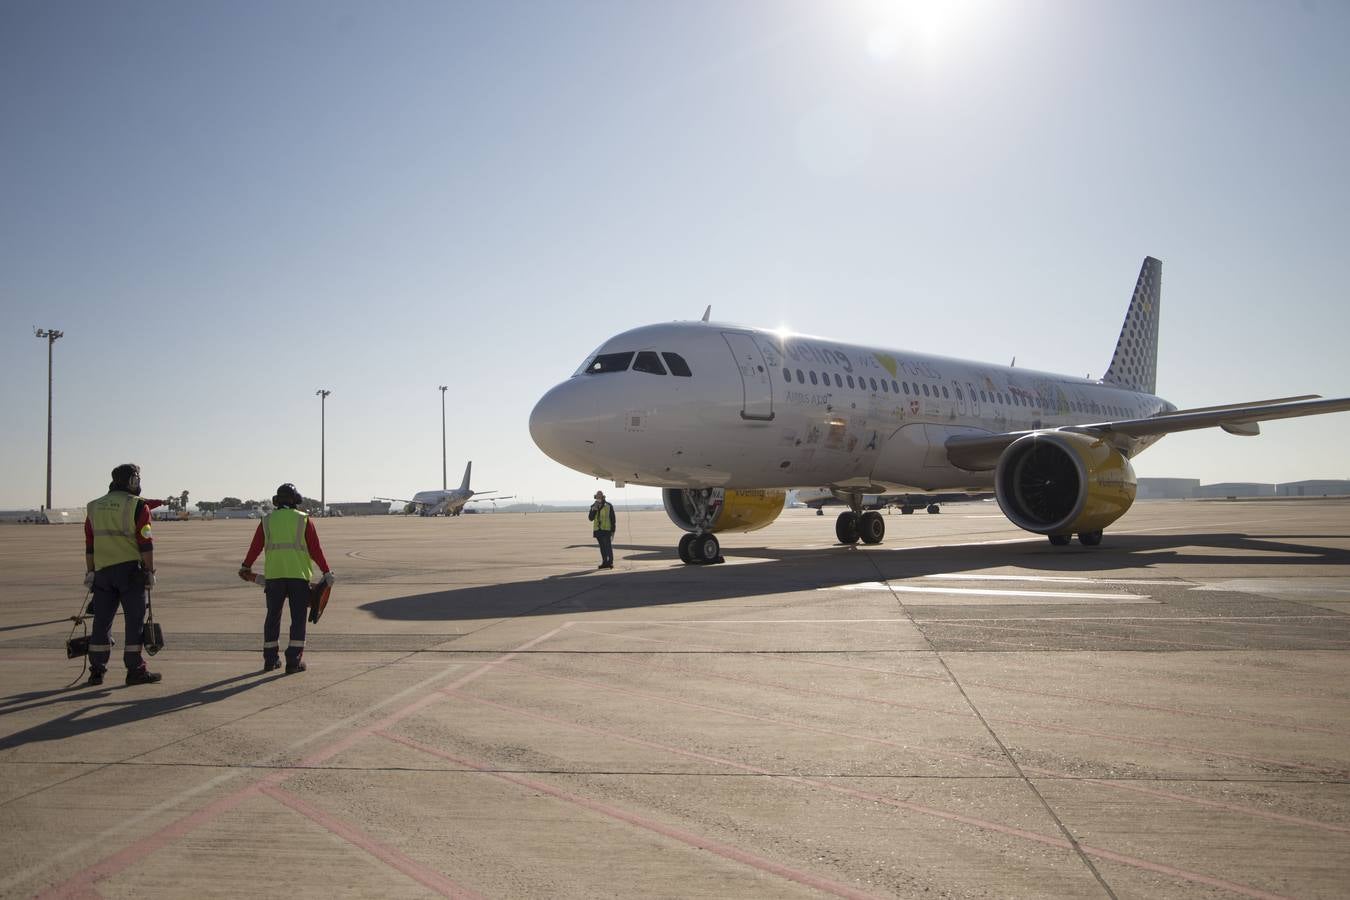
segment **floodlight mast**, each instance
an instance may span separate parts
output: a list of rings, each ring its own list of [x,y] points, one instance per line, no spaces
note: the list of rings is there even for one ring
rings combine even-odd
[[[448,385],[440,385],[442,413],[443,463],[443,491],[448,489],[446,466],[446,426],[445,403],[445,393],[448,389]]]
[[[319,389],[314,393],[321,398],[321,488],[320,517],[326,514],[325,472],[326,440],[326,398],[333,392],[325,389]]]
[[[34,332],[36,338],[45,338],[48,342],[48,404],[47,427],[46,474],[45,506],[43,510],[50,510],[52,505],[52,438],[53,434],[52,421],[53,379],[53,346],[56,340],[64,336],[64,332],[52,329],[43,329],[35,327]]]

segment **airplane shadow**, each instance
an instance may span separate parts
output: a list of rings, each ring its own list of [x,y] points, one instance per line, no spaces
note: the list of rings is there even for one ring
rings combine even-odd
[[[574,614],[581,608],[589,611],[640,608],[818,590],[883,579],[902,579],[1007,566],[1023,566],[1059,575],[1098,575],[1119,570],[1137,571],[1161,564],[1220,566],[1238,561],[1233,552],[1259,553],[1262,566],[1325,564],[1350,565],[1350,551],[1302,543],[1303,535],[1251,535],[1227,533],[1199,535],[1108,535],[1108,543],[1095,548],[1050,546],[1043,538],[977,547],[868,548],[839,546],[813,550],[760,547],[724,548],[729,559],[752,558],[763,562],[710,566],[675,565],[655,571],[593,573],[592,568],[534,580],[422,593],[373,601],[358,607],[385,621],[427,622]],[[678,556],[669,546],[615,545],[617,560],[677,562]]]
[[[122,725],[145,721],[176,712],[217,702],[271,680],[253,671],[168,695],[156,697],[145,697],[134,687],[125,700],[113,700],[115,688],[100,688],[95,692],[58,691],[36,692],[7,699],[29,697],[36,699],[45,695],[62,694],[67,696],[3,710],[11,713],[67,701],[71,702],[106,698],[107,702],[80,706],[56,718],[4,737],[0,738],[0,751],[31,743],[64,739]]]

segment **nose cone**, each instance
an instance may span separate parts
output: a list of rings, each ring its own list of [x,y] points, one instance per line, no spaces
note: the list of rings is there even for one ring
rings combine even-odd
[[[564,382],[549,390],[537,403],[531,413],[529,423],[530,434],[537,446],[552,459],[570,467],[576,467],[575,451],[580,415],[575,391],[569,382]]]

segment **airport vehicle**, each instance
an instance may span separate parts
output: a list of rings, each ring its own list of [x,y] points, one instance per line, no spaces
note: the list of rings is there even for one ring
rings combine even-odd
[[[1076,533],[1082,545],[1098,545],[1105,529],[1130,509],[1137,485],[1130,459],[1170,432],[1216,427],[1243,437],[1259,434],[1259,421],[1349,410],[1350,398],[1320,399],[1312,395],[1182,410],[1155,394],[1161,261],[1145,258],[1110,364],[1100,381],[707,321],[657,324],[626,331],[605,341],[570,378],[548,391],[531,411],[530,434],[545,454],[568,467],[606,480],[661,487],[667,515],[686,533],[678,545],[684,562],[719,562],[718,533],[762,529],[781,513],[787,489],[825,485],[850,502],[834,523],[842,544],[876,544],[884,540],[885,517],[862,508],[865,495],[893,492],[994,492],[1003,513],[1017,526],[1065,546]]]
[[[373,498],[378,500],[411,504],[413,512],[423,516],[460,516],[468,502],[493,502],[510,498],[514,495],[492,497],[496,491],[474,491],[469,487],[471,475],[472,461],[468,461],[461,484],[458,488],[445,490],[430,490],[417,492],[410,500],[400,498],[380,497]]]

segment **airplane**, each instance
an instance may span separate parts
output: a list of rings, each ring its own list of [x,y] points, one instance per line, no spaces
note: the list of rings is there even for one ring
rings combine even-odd
[[[468,461],[461,484],[458,489],[423,491],[416,493],[410,501],[399,498],[377,497],[376,500],[412,504],[414,511],[423,516],[460,516],[466,503],[487,501],[492,502],[511,498],[515,495],[492,497],[485,496],[496,491],[474,491],[469,488],[472,462]]]
[[[840,544],[879,544],[885,537],[885,518],[861,507],[866,494],[948,491],[993,492],[1004,515],[1023,530],[1046,536],[1053,545],[1100,545],[1104,529],[1124,515],[1135,499],[1136,478],[1129,460],[1168,433],[1214,427],[1239,436],[1256,436],[1261,421],[1350,410],[1350,398],[1324,399],[1311,395],[1181,410],[1155,393],[1162,263],[1146,256],[1108,369],[1096,380],[709,321],[664,323],[635,328],[607,339],[568,379],[546,392],[531,412],[529,430],[540,450],[562,465],[603,479],[661,488],[667,515],[686,533],[678,543],[680,558],[688,564],[722,561],[717,533],[756,531],[778,518],[789,489],[826,485],[849,501],[834,525]]]
[[[860,505],[862,510],[881,510],[892,507],[900,509],[902,514],[911,514],[923,508],[930,514],[938,514],[941,510],[941,504],[948,503],[993,499],[993,493],[946,492],[940,493],[907,493],[863,494]],[[799,504],[815,510],[818,515],[824,516],[824,505],[851,505],[851,497],[827,487],[815,489],[804,489],[797,492],[796,499]]]

